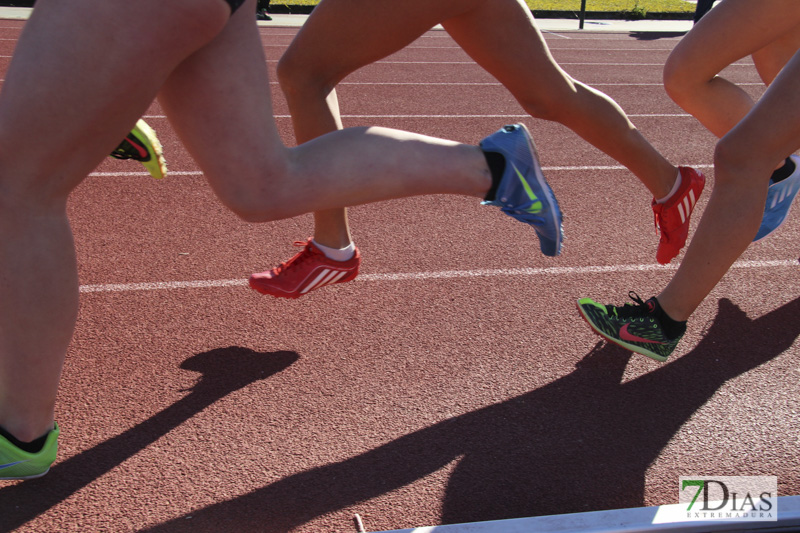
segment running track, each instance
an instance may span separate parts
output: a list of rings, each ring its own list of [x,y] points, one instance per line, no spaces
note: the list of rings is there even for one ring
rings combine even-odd
[[[578,317],[573,302],[582,295],[622,304],[629,289],[648,297],[664,285],[674,270],[654,264],[656,239],[646,190],[626,171],[562,127],[526,117],[507,92],[468,59],[442,31],[431,31],[408,49],[351,76],[339,89],[345,125],[387,125],[474,143],[503,124],[522,121],[532,129],[548,176],[565,210],[566,247],[561,258],[542,257],[533,232],[471,199],[458,197],[413,198],[351,209],[353,233],[364,255],[363,274],[356,282],[319,291],[298,301],[279,301],[250,292],[244,281],[249,273],[285,260],[312,230],[310,216],[258,226],[242,223],[216,203],[197,168],[179,144],[157,104],[146,113],[165,145],[172,175],[163,182],[150,181],[136,164],[108,160],[75,193],[70,208],[78,247],[83,296],[78,327],[67,361],[56,417],[63,426],[59,460],[46,478],[22,483],[0,482],[0,531],[353,532],[356,512],[370,531],[429,525],[676,503],[680,475],[776,475],[781,495],[800,495],[798,408],[800,305],[798,212],[772,239],[752,246],[695,315],[683,343],[667,365],[601,343]],[[572,75],[612,95],[658,148],[673,161],[709,170],[714,138],[669,100],[660,85],[661,66],[678,38],[671,36],[566,32],[546,35],[556,58]],[[291,28],[261,28],[271,70],[296,31]],[[22,22],[1,21],[0,64],[4,73]],[[757,94],[761,91],[753,65],[746,60],[725,72]],[[285,102],[274,84],[276,120],[287,143],[293,143]]]

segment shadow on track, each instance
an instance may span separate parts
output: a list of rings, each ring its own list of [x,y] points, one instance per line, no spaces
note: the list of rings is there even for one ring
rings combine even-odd
[[[599,343],[569,374],[522,396],[441,422],[344,461],[301,472],[239,497],[196,510],[148,530],[152,532],[250,531],[286,533],[318,517],[389,492],[424,477],[456,460],[461,460],[450,478],[443,504],[443,524],[642,506],[646,470],[678,430],[725,382],[763,364],[786,351],[800,335],[800,297],[754,321],[728,300],[720,300],[717,318],[694,350],[647,374],[622,384],[621,379],[631,354],[611,344]]]
[[[212,350],[192,356],[181,365],[182,369],[198,372],[202,375],[188,395],[150,418],[113,438],[62,462],[57,462],[48,474],[42,478],[19,483],[0,489],[0,532],[12,531],[56,505],[145,448],[198,413],[229,394],[280,372],[295,362],[300,357],[294,352],[259,353],[242,347],[229,347]]]
[[[629,33],[634,39],[645,41],[650,41],[662,39],[670,39],[682,37],[688,32],[684,31],[660,32],[645,32],[633,31]]]

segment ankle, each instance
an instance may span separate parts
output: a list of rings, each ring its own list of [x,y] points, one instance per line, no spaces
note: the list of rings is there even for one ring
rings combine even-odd
[[[342,262],[350,260],[355,254],[355,245],[351,242],[341,247],[333,247],[321,244],[314,239],[312,241],[317,248],[330,260]]]
[[[654,297],[655,305],[655,310],[653,311],[668,338],[673,339],[683,335],[686,330],[687,321],[682,321],[674,319],[665,311],[656,297]]]
[[[660,198],[656,199],[656,204],[662,204],[666,203],[669,199],[673,197],[680,188],[682,181],[682,177],[679,169],[675,169],[675,180],[670,188],[667,192],[666,195]]]
[[[18,438],[0,425],[0,435],[16,447],[28,453],[37,453],[42,450],[46,442],[50,430],[41,435],[30,440]]]

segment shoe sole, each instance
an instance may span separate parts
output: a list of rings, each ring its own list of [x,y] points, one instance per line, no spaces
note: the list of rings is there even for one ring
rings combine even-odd
[[[28,476],[10,477],[0,477],[0,480],[28,480],[40,478],[46,475],[50,470],[49,466],[45,471],[41,473]]]
[[[552,216],[552,220],[558,229],[557,234],[557,240],[551,242],[555,243],[554,250],[541,250],[545,255],[554,257],[559,255],[562,251],[564,238],[563,223],[563,214],[553,191],[543,174],[542,168],[537,149],[532,137],[528,129],[524,124],[519,124],[524,133],[529,146],[535,167],[538,171],[534,172],[538,185],[544,193],[551,207],[550,211]]]
[[[625,349],[630,351],[650,358],[660,362],[664,362],[667,361],[668,357],[658,355],[654,353],[647,351],[635,345],[628,344],[621,340],[613,338],[604,333],[595,327],[595,326],[584,312],[578,299],[576,306],[582,318],[589,326],[593,332],[604,339]]]
[[[140,161],[145,167],[154,179],[163,179],[168,173],[166,161],[163,155],[163,148],[154,131],[147,123],[140,119],[131,133],[137,136],[142,144],[149,144],[153,149],[153,155],[156,156],[147,161]]]
[[[297,299],[315,290],[331,285],[344,283],[352,281],[358,276],[358,271],[357,271],[334,282],[328,282],[321,284],[312,286],[311,288],[304,291],[295,291],[290,293],[278,291],[276,291],[267,285],[260,284],[258,280],[251,277],[248,281],[250,288],[264,295],[272,296],[280,298],[291,299]]]

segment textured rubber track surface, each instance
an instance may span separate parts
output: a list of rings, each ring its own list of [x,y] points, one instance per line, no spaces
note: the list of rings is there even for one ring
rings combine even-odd
[[[294,254],[291,244],[312,234],[311,216],[258,226],[242,223],[217,202],[155,103],[145,115],[164,143],[171,175],[160,183],[149,179],[138,164],[108,160],[76,191],[70,204],[84,292],[76,334],[67,359],[57,411],[62,430],[59,458],[46,478],[27,482],[0,482],[0,531],[352,532],[355,512],[370,531],[429,525],[676,503],[680,475],[777,475],[780,495],[800,495],[797,387],[800,350],[800,216],[793,216],[773,237],[752,246],[694,316],[684,341],[665,365],[599,341],[574,309],[579,296],[621,305],[632,288],[647,298],[665,285],[674,270],[655,265],[656,238],[647,190],[627,171],[561,126],[525,117],[519,105],[441,31],[431,31],[406,51],[350,76],[339,88],[345,126],[379,124],[475,143],[505,123],[522,121],[532,130],[548,177],[565,212],[566,247],[558,259],[542,257],[533,232],[471,198],[414,198],[351,209],[352,229],[364,258],[360,279],[289,302],[262,296],[246,287],[247,276]],[[661,67],[677,37],[586,32],[545,35],[555,56],[572,75],[613,96],[656,147],[677,164],[700,166],[712,183],[713,137],[669,100],[660,84]],[[295,32],[289,28],[261,29],[271,69]],[[761,91],[753,64],[746,60],[725,72],[758,96]],[[22,23],[2,21],[0,54],[10,56]],[[273,85],[278,126],[287,143],[293,143],[285,101]]]

